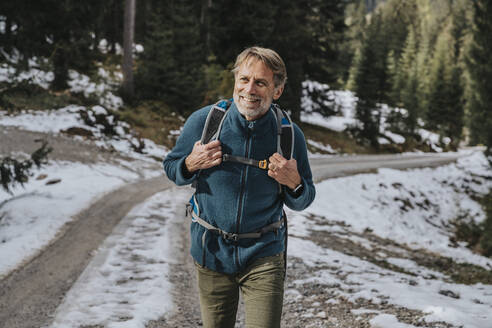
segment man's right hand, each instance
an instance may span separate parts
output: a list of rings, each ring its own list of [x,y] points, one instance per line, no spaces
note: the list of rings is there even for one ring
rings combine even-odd
[[[222,154],[220,141],[216,140],[204,145],[199,141],[195,142],[192,152],[186,157],[185,161],[186,169],[191,173],[192,173],[198,170],[205,169],[215,166],[219,165],[222,161]]]

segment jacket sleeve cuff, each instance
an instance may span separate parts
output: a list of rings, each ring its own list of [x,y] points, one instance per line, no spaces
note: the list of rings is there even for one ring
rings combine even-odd
[[[313,192],[312,187],[302,176],[303,189],[301,193],[297,194],[293,194],[291,190],[288,187],[284,186],[285,190],[284,194],[285,200],[285,204],[290,208],[297,211],[305,209],[311,202],[314,197],[311,193]]]
[[[188,171],[185,165],[185,161],[186,157],[184,157],[178,161],[177,165],[176,180],[176,184],[179,185],[185,185],[190,184],[196,179],[198,175],[198,171],[192,173]]]
[[[297,198],[303,193],[304,189],[304,183],[301,177],[301,182],[294,190],[287,187],[286,188],[287,193],[294,198]]]

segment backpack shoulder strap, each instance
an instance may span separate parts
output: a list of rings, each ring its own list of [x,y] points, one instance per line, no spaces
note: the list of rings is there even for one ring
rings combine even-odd
[[[293,157],[294,147],[294,127],[291,119],[287,112],[283,110],[275,103],[273,106],[273,113],[275,114],[277,122],[277,152],[287,159],[291,159]]]
[[[228,110],[232,102],[229,98],[228,100],[220,100],[213,105],[207,116],[204,127],[202,132],[201,141],[202,144],[206,144],[213,140],[217,139],[220,133],[220,131]]]

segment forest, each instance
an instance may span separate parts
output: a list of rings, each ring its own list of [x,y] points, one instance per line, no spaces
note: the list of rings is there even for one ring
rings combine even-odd
[[[37,93],[48,92],[55,106],[60,97],[78,97],[67,93],[70,69],[93,77],[99,65],[120,70],[125,51],[121,48],[130,26],[134,45],[130,69],[133,76],[130,89],[120,89],[125,108],[138,111],[142,103],[152,103],[155,114],[167,115],[164,107],[185,117],[199,107],[231,95],[234,81],[230,72],[236,55],[247,46],[257,45],[273,48],[284,58],[288,71],[288,83],[279,105],[289,110],[296,121],[300,120],[302,85],[303,81],[309,80],[327,84],[331,90],[352,90],[358,98],[355,114],[362,124],[351,128],[351,134],[358,142],[377,148],[382,103],[401,110],[394,110],[389,118],[393,132],[403,135],[409,144],[420,142],[416,130],[423,127],[439,134],[447,150],[454,150],[463,142],[492,146],[491,86],[492,79],[492,2],[484,0],[417,0],[355,1],[312,0],[290,1],[251,0],[227,1],[222,0],[180,1],[133,0],[134,21],[129,25],[128,4],[133,1],[105,1],[45,0],[35,1],[19,0],[14,2],[5,1],[0,4],[0,63],[15,67],[16,74],[20,74],[33,64],[53,72],[54,76],[47,91],[25,81],[15,84],[0,81],[0,107],[8,110],[23,109],[13,95],[23,94],[27,98]],[[318,110],[325,116],[336,115],[336,111],[324,97],[313,97],[319,100]]]

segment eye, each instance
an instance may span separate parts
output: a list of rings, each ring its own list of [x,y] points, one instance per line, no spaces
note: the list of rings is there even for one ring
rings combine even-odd
[[[257,81],[256,83],[257,85],[262,87],[267,85],[266,84],[266,83],[262,81]]]

